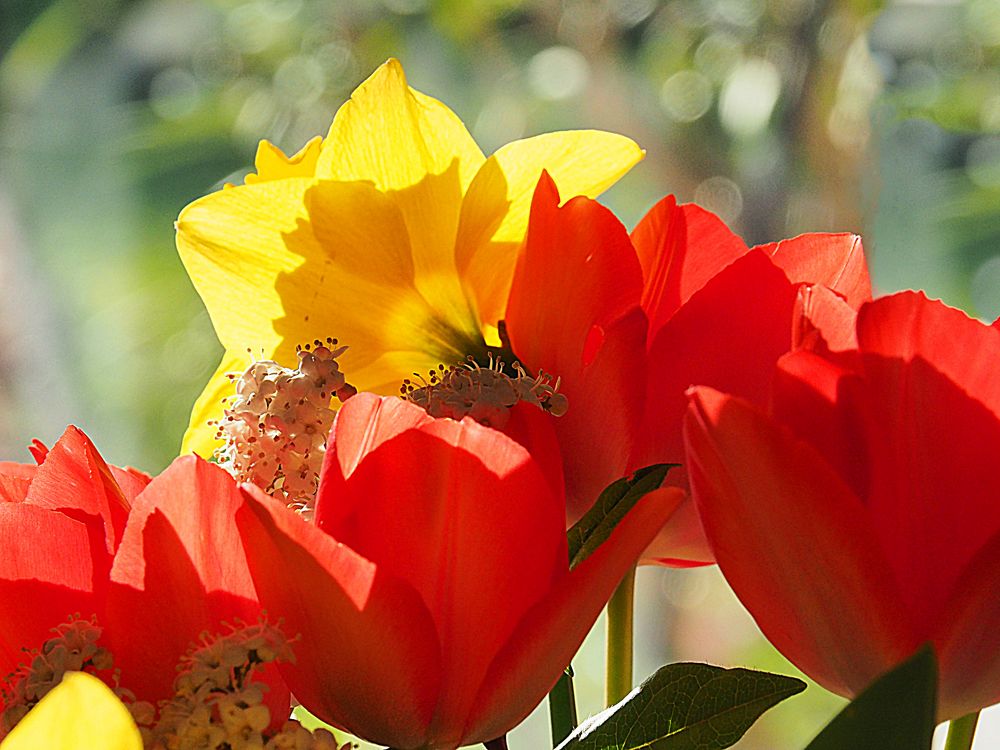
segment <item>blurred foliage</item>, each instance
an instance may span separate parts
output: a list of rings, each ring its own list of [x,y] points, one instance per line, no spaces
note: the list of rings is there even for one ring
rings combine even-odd
[[[647,149],[647,159],[605,197],[629,226],[668,191],[716,211],[752,243],[812,230],[862,231],[879,290],[919,287],[986,318],[1000,314],[1000,6],[997,0],[882,2],[860,0],[0,0],[0,411],[0,458],[27,459],[23,446],[36,436],[51,443],[70,420],[86,429],[110,461],[158,471],[176,454],[191,405],[221,355],[208,320],[174,253],[172,222],[183,205],[248,171],[258,139],[268,138],[290,152],[327,129],[334,111],[356,85],[389,55],[400,57],[414,86],[445,101],[462,117],[487,153],[509,140],[556,128],[599,127],[628,134]],[[763,722],[740,747],[776,747],[789,735],[808,737],[818,724],[785,714],[786,734]],[[823,692],[811,687],[801,705],[818,692],[816,711],[827,717],[835,710]]]

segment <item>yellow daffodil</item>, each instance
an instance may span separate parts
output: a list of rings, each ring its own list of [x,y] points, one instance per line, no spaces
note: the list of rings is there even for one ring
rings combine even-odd
[[[363,390],[395,392],[406,374],[484,354],[487,346],[500,344],[496,326],[504,313],[519,246],[525,234],[532,193],[543,169],[548,171],[564,196],[600,194],[643,157],[638,145],[623,136],[597,131],[557,132],[511,142],[486,159],[458,117],[442,103],[408,87],[400,63],[390,59],[359,87],[337,113],[326,138],[312,140],[292,158],[265,141],[257,151],[256,169],[243,184],[208,195],[183,209],[177,224],[177,243],[182,260],[206,305],[226,354],[195,407],[184,447],[207,456],[216,446],[209,420],[222,417],[222,399],[233,391],[226,373],[245,370],[248,350],[287,366],[295,362],[295,346],[334,335],[350,347],[340,360],[352,383]]]
[[[84,672],[68,672],[58,686],[52,689],[15,727],[0,745],[0,750],[93,750],[142,750],[143,744],[140,733],[127,708],[100,679]]]

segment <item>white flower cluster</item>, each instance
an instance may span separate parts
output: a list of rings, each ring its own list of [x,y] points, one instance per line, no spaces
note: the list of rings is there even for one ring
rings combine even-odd
[[[225,443],[215,454],[217,461],[239,481],[252,483],[308,516],[312,513],[328,436],[335,414],[329,403],[334,396],[344,401],[357,391],[346,382],[336,359],[348,348],[338,345],[334,338],[324,342],[317,341],[298,350],[299,364],[294,371],[269,360],[256,361],[241,375],[230,376],[236,383],[236,393],[218,424],[217,436]]]

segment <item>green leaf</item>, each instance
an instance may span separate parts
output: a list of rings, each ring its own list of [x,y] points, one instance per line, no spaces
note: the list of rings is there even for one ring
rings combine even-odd
[[[574,568],[596,550],[610,535],[615,527],[643,496],[660,487],[670,469],[680,464],[655,464],[638,470],[629,478],[625,478],[615,481],[604,490],[589,511],[567,532],[569,545],[570,569]]]
[[[585,721],[557,750],[720,750],[731,746],[740,739],[761,714],[783,700],[804,690],[805,683],[795,678],[740,668],[729,669],[698,663],[677,663],[664,666],[620,703]]]
[[[925,646],[900,666],[880,678],[867,688],[834,719],[809,745],[806,750],[841,750],[846,747],[855,750],[930,750],[936,719],[937,666],[931,646]]]

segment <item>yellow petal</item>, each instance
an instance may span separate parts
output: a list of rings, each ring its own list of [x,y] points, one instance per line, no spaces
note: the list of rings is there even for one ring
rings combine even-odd
[[[460,119],[446,105],[409,87],[399,61],[390,59],[361,84],[337,113],[326,140],[317,167],[317,176],[325,179],[371,181],[377,189],[395,197],[407,228],[418,284],[439,287],[433,290],[424,289],[425,294],[442,295],[448,305],[466,307],[455,269],[453,252],[463,195],[485,158]]]
[[[443,362],[456,362],[482,347],[477,326],[454,276],[418,275],[405,222],[394,196],[385,195],[366,182],[320,182],[291,179],[232,188],[204,198],[185,209],[178,223],[178,247],[185,265],[209,311],[219,337],[228,350],[238,354],[250,348],[254,356],[271,358],[288,367],[296,366],[295,346],[331,336],[350,347],[340,360],[350,382],[361,389],[395,390],[404,375]],[[220,398],[221,370],[199,404],[206,406],[193,416],[200,423],[222,415],[208,407]],[[205,440],[191,437],[185,446],[205,451]]]
[[[227,351],[202,393],[198,398],[193,409],[181,448],[181,454],[193,452],[208,460],[223,443],[215,437],[218,428],[208,423],[219,418],[223,415],[224,401],[235,394],[234,382],[226,376],[231,372],[241,373],[246,370],[250,363],[250,355],[245,351],[240,353]]]
[[[549,133],[513,142],[502,147],[487,160],[474,179],[464,199],[456,247],[456,264],[467,291],[475,300],[482,324],[494,324],[503,316],[519,245],[525,234],[532,195],[542,169],[546,169],[555,181],[563,201],[578,194],[594,198],[616,182],[643,157],[644,153],[633,141],[623,136],[602,131],[585,130]]]
[[[379,190],[401,190],[420,183],[427,174],[438,175],[456,167],[463,193],[484,160],[484,156],[457,115],[442,103],[408,87],[402,67],[396,59],[389,59],[354,91],[350,99],[339,109],[331,126],[317,166],[317,177],[339,180],[371,180]]]
[[[311,139],[299,152],[288,158],[278,147],[263,139],[259,144],[255,159],[256,174],[250,173],[245,178],[245,184],[252,184],[270,180],[283,179],[293,177],[311,177],[315,174],[316,166],[320,153],[323,140],[319,135]]]
[[[61,683],[48,693],[13,730],[0,745],[1,750],[91,750],[97,748],[104,750],[142,750],[143,745],[140,733],[127,709],[104,683],[92,675],[80,672],[68,672]]]

